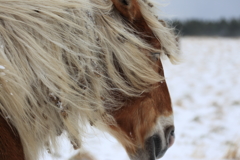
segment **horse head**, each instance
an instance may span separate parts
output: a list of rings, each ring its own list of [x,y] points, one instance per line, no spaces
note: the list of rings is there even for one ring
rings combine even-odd
[[[171,104],[171,100],[165,79],[160,82],[153,85],[154,86],[148,93],[143,93],[140,97],[132,98],[120,109],[112,113],[117,123],[117,126],[113,126],[111,127],[113,135],[122,143],[126,150],[132,160],[154,160],[157,158],[161,158],[167,150],[174,142],[174,131],[173,112]],[[161,44],[160,40],[156,37],[154,33],[148,25],[142,14],[139,4],[138,0],[112,0],[115,7],[127,22],[135,29],[135,33],[154,48],[157,49],[161,49]],[[155,65],[153,66],[155,71],[164,78],[164,73],[162,64],[158,54],[161,53],[150,53],[154,56],[158,55],[158,58],[154,60]],[[151,8],[151,4],[149,4]]]

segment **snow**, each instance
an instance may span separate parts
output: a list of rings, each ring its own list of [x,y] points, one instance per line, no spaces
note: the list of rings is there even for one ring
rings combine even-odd
[[[176,133],[176,139],[174,145],[170,148],[162,159],[165,160],[200,160],[198,159],[208,160],[225,159],[230,148],[234,147],[238,150],[240,142],[240,64],[240,38],[231,39],[227,38],[185,37],[180,40],[180,44],[182,55],[182,62],[177,65],[172,65],[169,61],[165,60],[163,62],[166,78],[171,95],[173,104]],[[103,133],[95,129],[90,129],[90,135],[84,141],[82,148],[94,156],[96,160],[129,160],[128,156],[121,145],[112,137],[106,133]],[[76,153],[76,151],[72,151],[70,143],[61,137],[62,147],[60,152],[52,155],[46,153],[42,160],[66,160]],[[232,159],[240,159],[240,149],[237,156]]]
[[[0,64],[0,69],[5,69],[5,67],[1,65]]]
[[[96,160],[129,160],[127,154],[122,146],[118,142],[118,141],[107,133],[104,133],[94,128],[89,128],[88,131],[90,132],[88,136],[87,137],[83,139],[82,150],[89,152],[95,159]],[[61,146],[59,151],[57,152],[53,152],[50,154],[46,152],[45,153],[41,160],[66,160],[73,156],[73,155],[77,154],[78,151],[73,151],[72,146],[68,140],[63,136],[59,138]]]
[[[176,143],[169,150],[163,159],[223,159],[231,145],[236,145],[240,143],[240,130],[238,127],[240,123],[240,93],[240,83],[239,79],[240,67],[240,39],[210,38],[183,38],[180,43],[184,61],[179,65],[174,66],[165,61],[164,64],[166,77],[173,102],[173,106],[175,111]]]

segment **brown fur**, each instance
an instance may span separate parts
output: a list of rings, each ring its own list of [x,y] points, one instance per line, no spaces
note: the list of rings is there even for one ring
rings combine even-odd
[[[0,115],[0,160],[24,160],[24,154],[20,139],[20,138],[17,131],[16,131],[14,127],[9,125],[4,118]]]

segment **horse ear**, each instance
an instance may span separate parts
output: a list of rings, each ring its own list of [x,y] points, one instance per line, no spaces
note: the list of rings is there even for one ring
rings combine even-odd
[[[130,21],[133,22],[131,21],[137,20],[142,18],[141,12],[137,0],[111,0],[116,8],[120,13],[122,15]]]
[[[139,4],[137,1],[138,0],[111,0],[113,3],[115,7],[120,13],[123,17],[127,19],[138,32],[143,33],[140,35],[139,36],[143,39],[148,43],[150,44],[155,48],[161,48],[160,42],[156,38],[152,31],[147,24],[141,12]]]

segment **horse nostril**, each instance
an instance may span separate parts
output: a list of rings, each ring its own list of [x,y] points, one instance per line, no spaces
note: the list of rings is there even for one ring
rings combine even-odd
[[[162,145],[161,139],[159,135],[153,135],[152,138],[154,143],[155,151],[155,156],[158,157],[161,152],[162,148],[162,147],[161,143]]]
[[[168,128],[165,132],[167,143],[166,141],[166,146],[163,146],[162,144],[163,140],[159,134],[156,134],[148,138],[145,143],[145,148],[149,154],[150,158],[149,160],[154,160],[162,157],[170,146],[173,144],[174,140],[174,127],[170,128]]]
[[[170,126],[172,127],[167,128],[165,132],[166,139],[168,148],[172,146],[174,142],[175,138],[175,135],[174,126]]]

